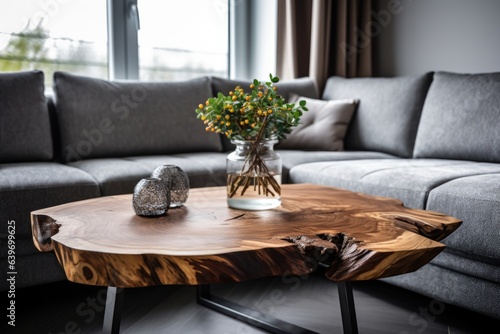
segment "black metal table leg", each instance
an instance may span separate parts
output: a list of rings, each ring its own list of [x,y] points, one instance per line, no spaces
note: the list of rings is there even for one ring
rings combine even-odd
[[[103,326],[103,333],[118,334],[120,330],[121,314],[122,314],[124,295],[124,288],[108,287],[107,289],[107,293]]]
[[[202,305],[254,326],[276,334],[287,334],[291,333],[302,334],[318,334],[315,332],[301,327],[249,308],[211,294],[211,290],[209,285],[201,285],[197,287],[197,302]],[[116,334],[120,333],[120,326],[124,297],[124,288],[108,287],[103,325],[103,333]],[[342,321],[345,334],[358,334],[357,321],[355,311],[354,299],[350,282],[338,282],[338,288]]]
[[[222,298],[212,295],[209,285],[200,285],[197,289],[197,302],[202,305],[214,310],[222,313],[249,324],[275,334],[289,334],[293,333],[298,334],[313,334],[317,333],[279,319],[255,310],[246,307]]]
[[[357,321],[356,317],[354,300],[352,291],[352,287],[350,282],[337,282],[338,286],[339,299],[340,303],[342,320],[344,332],[346,334],[358,334]]]

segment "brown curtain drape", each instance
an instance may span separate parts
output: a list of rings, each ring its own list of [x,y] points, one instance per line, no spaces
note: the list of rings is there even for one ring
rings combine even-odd
[[[372,10],[372,0],[278,0],[278,18],[277,75],[282,79],[290,79],[307,76],[311,77],[316,80],[318,87],[322,89],[328,77],[335,75],[346,77],[366,77],[372,75],[372,51],[370,17]]]

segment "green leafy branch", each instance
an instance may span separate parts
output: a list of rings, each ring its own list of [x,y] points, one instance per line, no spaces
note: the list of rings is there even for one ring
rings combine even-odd
[[[279,78],[270,74],[270,81],[261,82],[255,78],[248,88],[252,89],[248,93],[244,88],[237,86],[227,96],[219,92],[217,96],[209,98],[204,104],[200,104],[196,110],[197,115],[206,125],[206,131],[225,134],[228,138],[240,140],[261,140],[265,138],[273,138],[284,139],[294,127],[298,125],[303,112],[308,110],[306,106],[306,101],[302,100],[297,103],[287,103],[279,93],[277,88],[274,84],[279,82]]]

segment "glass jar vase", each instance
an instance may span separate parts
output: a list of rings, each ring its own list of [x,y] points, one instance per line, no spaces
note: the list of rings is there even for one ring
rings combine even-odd
[[[227,171],[227,202],[229,207],[238,209],[251,210],[263,210],[278,207],[281,203],[282,161],[280,155],[274,151],[274,146],[278,141],[275,139],[266,139],[259,141],[232,140],[232,143],[236,145],[235,151],[229,154],[226,161]]]

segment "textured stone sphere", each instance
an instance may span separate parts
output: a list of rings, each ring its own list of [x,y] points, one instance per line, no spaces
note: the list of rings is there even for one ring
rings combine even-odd
[[[136,214],[142,216],[157,216],[165,214],[168,210],[170,206],[170,194],[164,182],[157,178],[147,178],[139,181],[134,189],[133,196],[133,207]]]
[[[156,168],[151,177],[160,179],[164,182],[167,188],[170,192],[170,207],[173,208],[182,206],[187,200],[189,193],[189,179],[186,173],[179,167],[175,165],[163,165]]]

